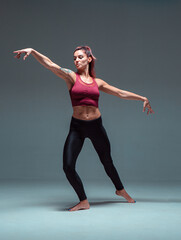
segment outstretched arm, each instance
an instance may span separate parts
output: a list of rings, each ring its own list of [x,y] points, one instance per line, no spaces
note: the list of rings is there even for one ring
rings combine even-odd
[[[110,85],[104,81],[100,79],[95,79],[98,81],[99,85],[99,89],[104,92],[118,97],[123,99],[130,100],[139,100],[143,101],[143,112],[145,112],[145,109],[148,108],[147,115],[150,113],[154,113],[154,112],[151,107],[150,104],[149,100],[147,98],[140,95],[136,94],[135,93],[123,90],[120,89]]]
[[[23,58],[24,61],[30,54],[41,64],[46,68],[50,70],[58,76],[67,81],[68,81],[72,82],[75,74],[74,72],[68,69],[63,68],[51,61],[49,58],[35,50],[31,48],[27,48],[25,49],[18,50],[13,52],[18,54],[14,57],[19,59],[22,53],[25,53],[25,56]]]

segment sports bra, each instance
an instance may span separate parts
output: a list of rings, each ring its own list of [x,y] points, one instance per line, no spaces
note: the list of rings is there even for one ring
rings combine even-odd
[[[92,78],[93,82],[91,83],[87,83],[83,82],[79,74],[76,73],[76,79],[75,83],[71,89],[69,91],[70,96],[71,100],[72,106],[93,106],[98,107],[99,93],[98,85],[97,84],[94,78]]]

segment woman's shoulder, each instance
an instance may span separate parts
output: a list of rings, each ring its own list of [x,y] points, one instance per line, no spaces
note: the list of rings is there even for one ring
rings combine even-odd
[[[102,79],[95,77],[97,78],[93,78],[97,81],[102,81]]]
[[[94,78],[99,88],[100,87],[101,87],[104,82],[102,79],[95,77],[97,78]]]

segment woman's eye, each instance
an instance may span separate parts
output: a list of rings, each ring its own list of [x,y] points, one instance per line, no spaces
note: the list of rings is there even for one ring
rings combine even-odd
[[[78,57],[79,59],[82,59],[84,57],[81,55],[79,56]],[[76,60],[77,56],[76,58],[75,56],[74,58],[74,62]]]

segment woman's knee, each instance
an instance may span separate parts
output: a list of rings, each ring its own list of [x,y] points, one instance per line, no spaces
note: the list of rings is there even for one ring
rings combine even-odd
[[[75,172],[75,167],[72,165],[65,163],[63,165],[63,169],[66,174],[72,173]]]

